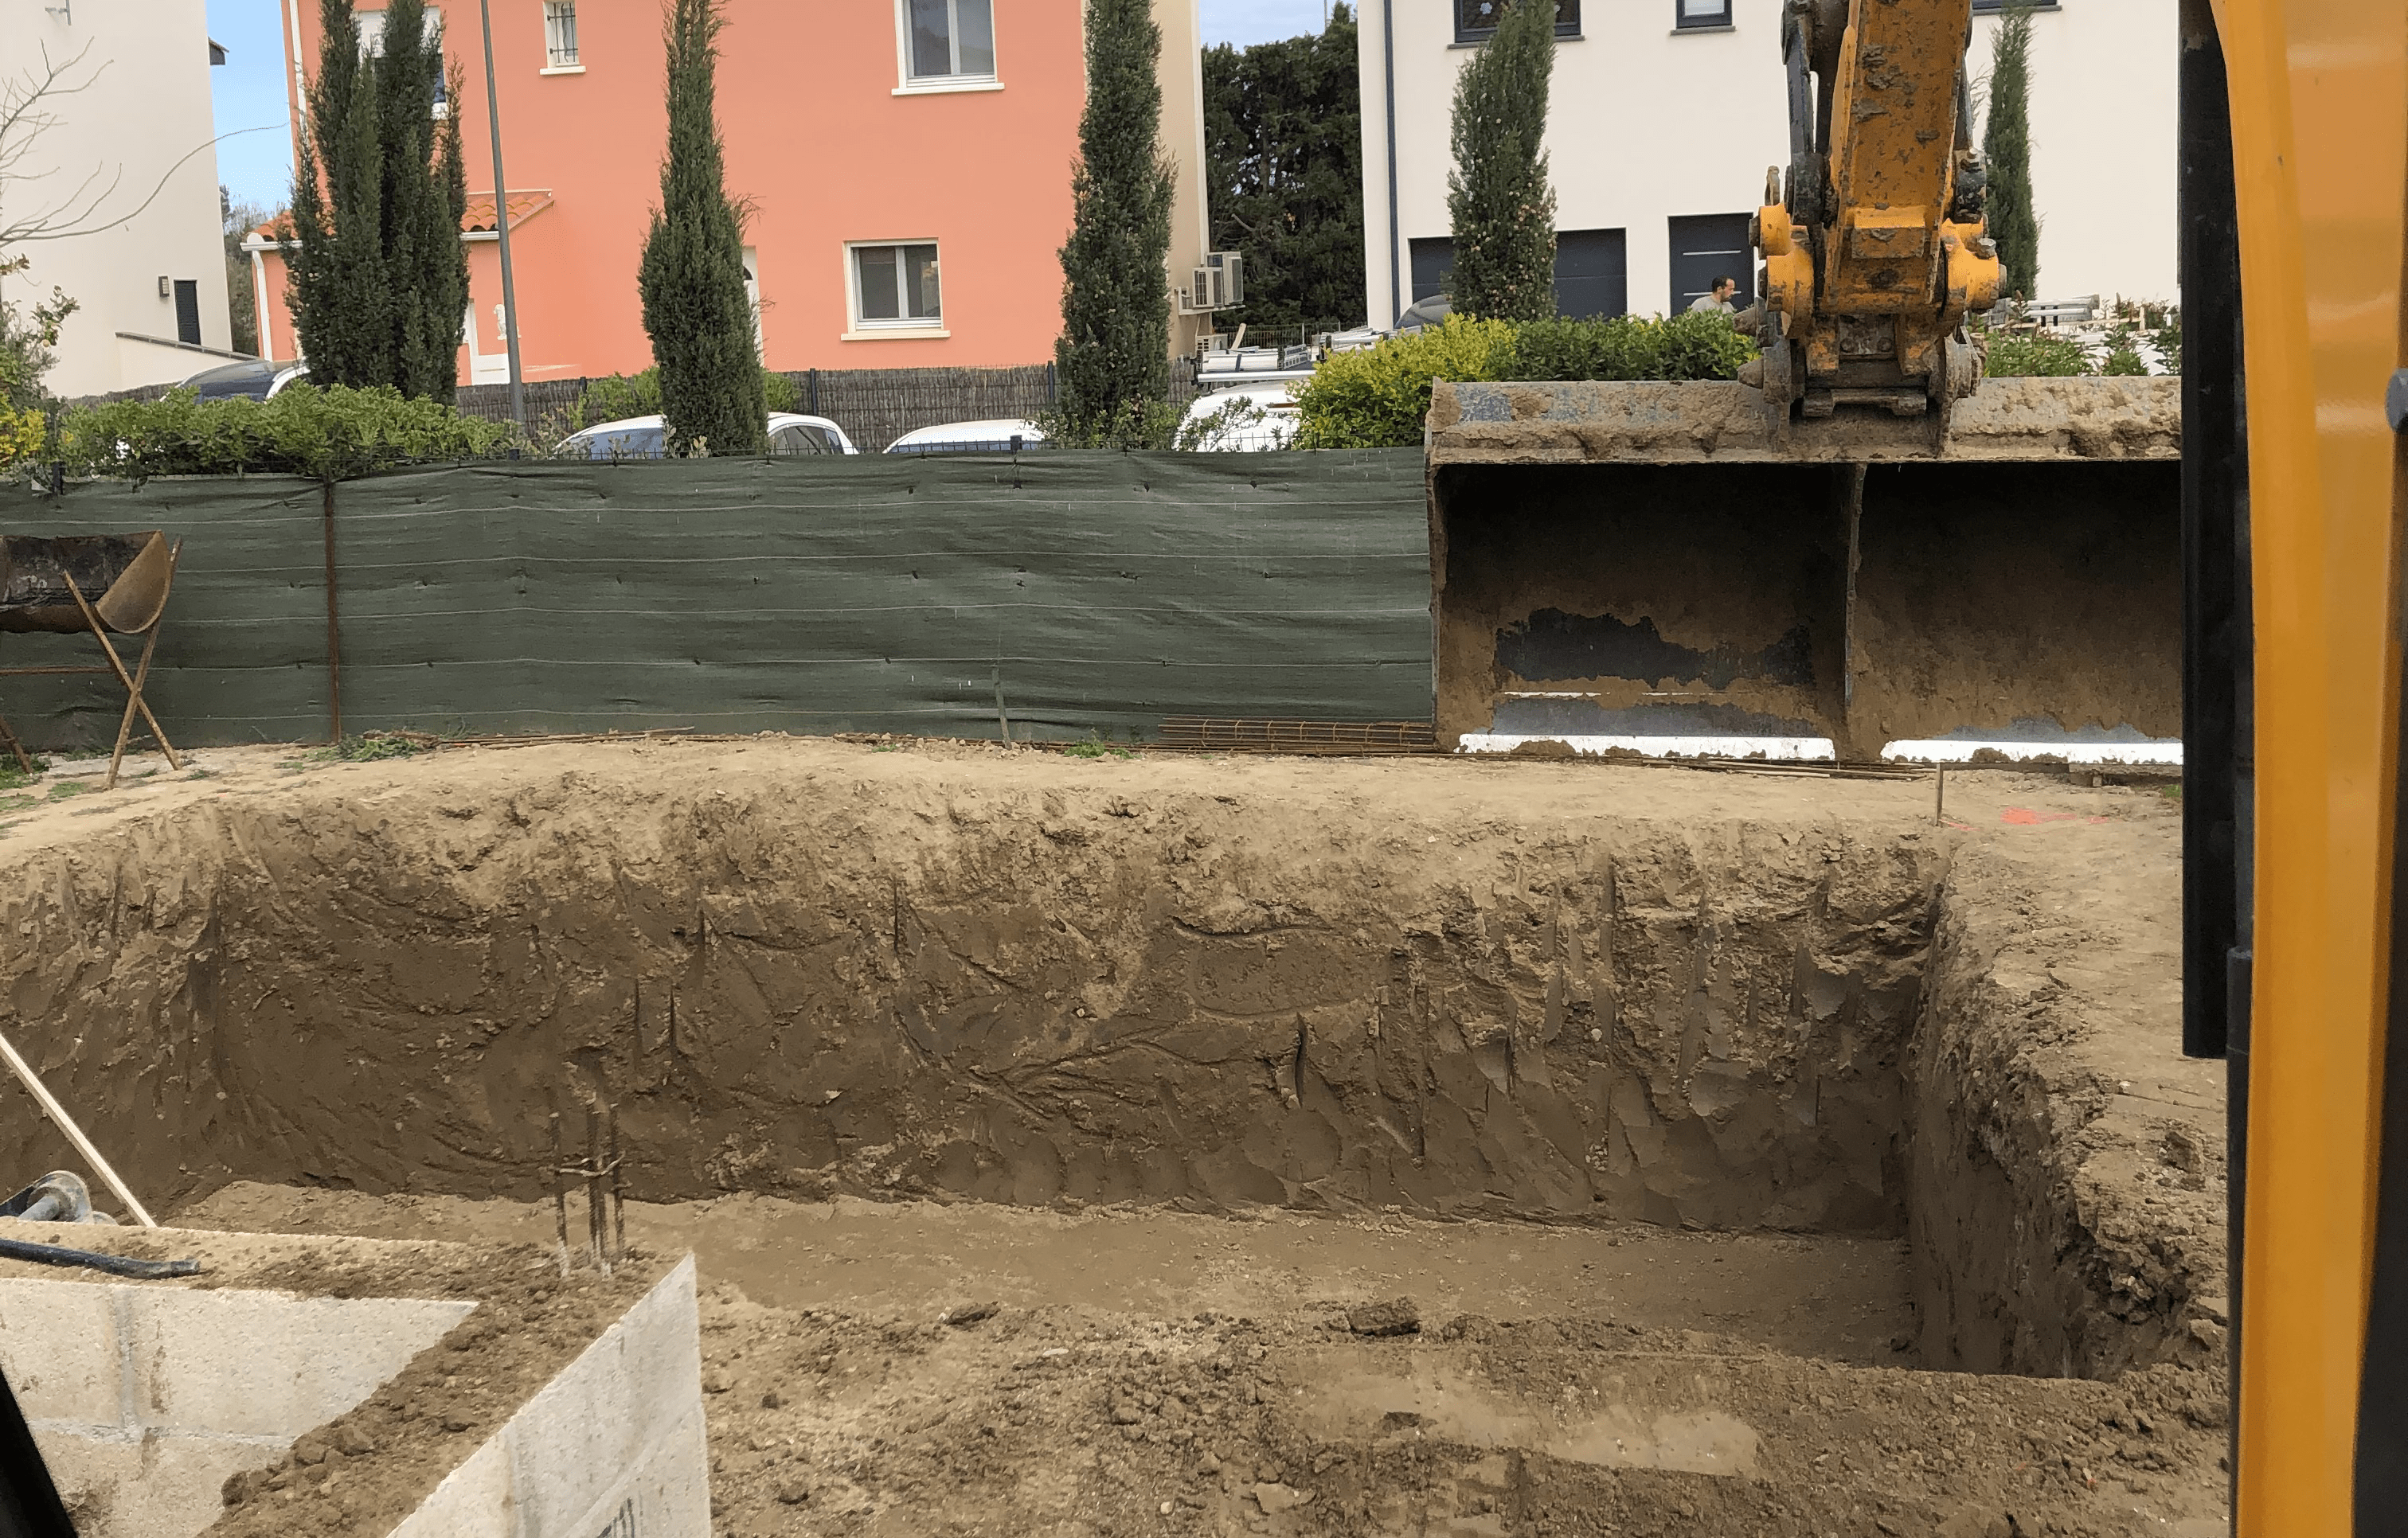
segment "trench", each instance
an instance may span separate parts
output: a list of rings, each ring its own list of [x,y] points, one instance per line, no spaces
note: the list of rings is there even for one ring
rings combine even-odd
[[[1984,958],[1949,939],[1965,890],[1938,840],[1842,819],[1670,819],[1593,804],[1573,819],[1498,798],[1397,806],[1366,783],[1297,803],[1178,786],[703,774],[666,784],[574,772],[513,786],[452,776],[186,805],[18,863],[0,910],[0,1018],[140,1188],[191,1203],[231,1182],[534,1202],[545,1196],[550,1118],[606,1096],[618,1110],[635,1197],[662,1203],[723,1195],[1157,1209],[1208,1219],[1261,1208],[1584,1228],[1648,1224],[1670,1244],[1759,1234],[1903,1247],[1912,1362],[1960,1371],[2102,1375],[2167,1352],[2172,1307],[2110,1309],[2103,1262],[2063,1194],[2062,1150],[2017,1055],[2016,1022],[1985,1015]],[[5,1132],[10,1168],[39,1169],[66,1157],[27,1116]],[[1767,1285],[1814,1289],[1811,1265]]]

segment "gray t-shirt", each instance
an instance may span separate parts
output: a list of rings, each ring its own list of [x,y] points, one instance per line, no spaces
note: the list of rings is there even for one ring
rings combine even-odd
[[[1727,314],[1737,314],[1736,306],[1728,301],[1718,299],[1710,292],[1696,299],[1689,307],[1690,313],[1717,312]]]

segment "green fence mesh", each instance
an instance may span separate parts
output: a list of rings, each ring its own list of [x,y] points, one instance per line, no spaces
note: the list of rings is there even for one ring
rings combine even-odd
[[[784,459],[600,464],[488,463],[395,473],[335,488],[333,531],[343,726],[483,733],[655,729],[997,734],[997,686],[1016,736],[1146,735],[1168,714],[1426,720],[1432,708],[1428,557],[1421,454],[1396,450],[1318,454],[1197,455],[1047,452],[1023,457]],[[319,485],[265,477],[76,486],[62,499],[0,492],[0,533],[49,534],[161,529],[185,543],[149,697],[179,745],[322,739],[330,727],[325,496]],[[58,749],[107,745],[122,698],[105,679],[0,676],[0,709],[30,744]],[[0,634],[0,666],[98,661],[90,638]]]

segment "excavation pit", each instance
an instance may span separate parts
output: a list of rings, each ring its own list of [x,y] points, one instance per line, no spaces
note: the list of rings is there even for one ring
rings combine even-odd
[[[1952,775],[1949,827],[1933,824],[1928,787],[1533,763],[1111,761],[942,745],[897,752],[779,741],[528,748],[280,774],[264,757],[227,753],[214,780],[147,784],[81,823],[51,811],[13,830],[2,1018],[134,1177],[205,1225],[542,1240],[550,1116],[605,1095],[619,1110],[638,1242],[699,1253],[718,1531],[862,1531],[885,1521],[1103,1531],[1491,1531],[1588,1511],[1626,1531],[1938,1531],[1967,1507],[2014,1515],[2023,1531],[2154,1531],[2219,1511],[2220,1113],[2213,1070],[2178,1058],[2175,806],[2153,791]],[[1361,1332],[1354,1312],[1401,1297],[1418,1331]],[[59,1161],[17,1121],[21,1166]]]

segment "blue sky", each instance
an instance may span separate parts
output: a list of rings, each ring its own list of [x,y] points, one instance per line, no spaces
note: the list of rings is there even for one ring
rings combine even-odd
[[[211,71],[213,104],[218,134],[272,125],[276,132],[244,133],[219,144],[220,179],[240,198],[269,206],[281,206],[288,196],[291,175],[291,140],[282,72],[286,67],[280,32],[281,8],[279,0],[207,0],[210,36],[229,49],[229,63]],[[1208,45],[1225,42],[1246,45],[1319,30],[1326,0],[1200,0],[1203,36]]]
[[[1206,46],[1226,42],[1242,46],[1320,31],[1326,0],[1200,0],[1202,31]]]
[[[208,36],[228,49],[228,63],[210,71],[216,132],[222,136],[243,129],[269,127],[273,132],[241,133],[218,144],[220,180],[239,198],[276,208],[287,201],[291,176],[291,140],[282,72],[287,67],[280,36],[280,0],[208,0]]]

